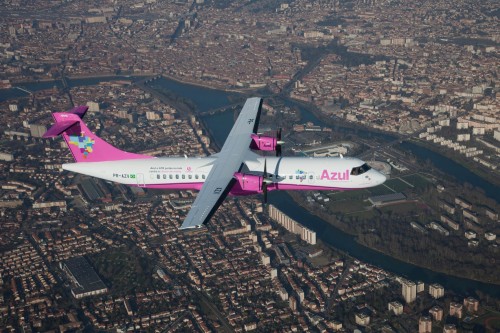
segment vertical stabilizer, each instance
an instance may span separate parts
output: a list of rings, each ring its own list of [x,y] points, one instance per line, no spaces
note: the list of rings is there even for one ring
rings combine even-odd
[[[89,162],[110,161],[134,159],[141,159],[154,158],[151,156],[126,152],[114,147],[98,137],[90,131],[81,118],[82,118],[89,107],[83,106],[79,106],[67,112],[52,113],[55,123],[44,135],[43,138],[48,138],[62,135],[76,162]]]

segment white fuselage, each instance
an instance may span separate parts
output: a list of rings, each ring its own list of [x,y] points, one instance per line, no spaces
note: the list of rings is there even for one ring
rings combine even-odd
[[[239,172],[246,174],[262,176],[266,165],[266,172],[272,183],[268,190],[345,190],[372,187],[383,183],[386,177],[374,169],[363,170],[361,173],[354,169],[366,165],[363,161],[356,158],[347,157],[342,158],[282,157],[263,157],[251,152]],[[108,162],[70,163],[63,165],[63,169],[113,182],[134,186],[149,188],[170,189],[192,189],[199,190],[205,181],[217,157],[189,158],[167,158],[124,160]],[[232,193],[236,194],[253,194],[251,193]]]

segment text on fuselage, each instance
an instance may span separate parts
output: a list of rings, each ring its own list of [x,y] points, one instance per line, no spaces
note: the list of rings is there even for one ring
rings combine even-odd
[[[348,170],[341,172],[331,171],[324,169],[320,177],[320,180],[327,180],[336,181],[349,180],[350,173],[349,170]]]

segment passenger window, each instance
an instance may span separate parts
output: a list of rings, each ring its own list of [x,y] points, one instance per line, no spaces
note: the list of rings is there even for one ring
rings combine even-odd
[[[171,173],[169,176],[169,179],[173,179],[173,175]]]
[[[300,177],[299,175],[296,175],[296,178],[297,180],[301,178]]]
[[[294,178],[293,177],[292,175],[289,175],[289,178],[290,180]]]
[[[182,179],[185,179],[185,175],[183,174],[181,175]]]
[[[313,180],[312,179],[314,178],[313,175],[309,175],[309,179]]]
[[[195,179],[199,179],[199,177],[197,173],[195,176]]]
[[[179,179],[179,174],[176,174],[175,177],[177,179]]]
[[[167,175],[165,173],[163,176],[163,179],[167,179]]]
[[[191,174],[187,176],[189,177],[187,178],[192,179],[192,175]]]
[[[157,179],[160,179],[160,175],[158,173],[157,175]]]
[[[205,179],[205,174],[202,174],[202,179]]]

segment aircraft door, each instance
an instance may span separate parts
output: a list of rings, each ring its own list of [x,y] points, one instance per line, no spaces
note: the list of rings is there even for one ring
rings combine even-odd
[[[145,187],[145,185],[144,174],[137,174],[137,183],[138,187]]]

